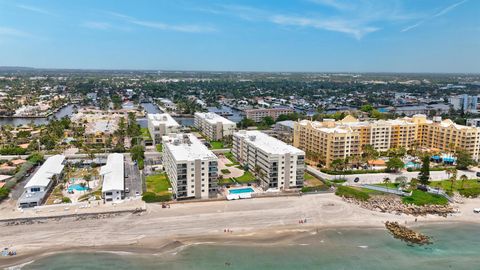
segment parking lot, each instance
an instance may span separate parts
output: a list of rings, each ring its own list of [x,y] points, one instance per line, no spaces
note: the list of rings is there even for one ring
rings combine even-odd
[[[142,181],[140,176],[140,172],[135,164],[131,159],[130,155],[125,155],[125,165],[124,163],[125,169],[125,198],[129,198],[137,196],[142,194]]]

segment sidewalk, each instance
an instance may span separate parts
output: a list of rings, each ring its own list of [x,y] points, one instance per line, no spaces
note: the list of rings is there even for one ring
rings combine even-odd
[[[409,182],[413,178],[418,178],[419,172],[411,172],[389,173],[374,173],[362,174],[340,175],[332,175],[324,173],[317,169],[311,166],[307,166],[307,171],[312,174],[323,179],[330,180],[341,179],[346,179],[348,183],[353,184],[373,184],[383,183],[383,179],[387,177],[393,182],[396,178],[400,176],[406,176]],[[438,181],[448,179],[449,177],[445,171],[431,171],[430,176],[432,181]],[[462,175],[466,175],[470,179],[477,179],[476,171],[465,171],[459,170],[457,174],[459,178]],[[359,181],[356,183],[353,180],[358,177]]]

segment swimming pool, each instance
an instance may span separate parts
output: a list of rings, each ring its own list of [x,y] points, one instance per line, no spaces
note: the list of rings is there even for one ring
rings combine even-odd
[[[76,185],[72,185],[68,187],[68,191],[70,192],[74,190],[80,191],[84,191],[88,190],[88,187],[85,186],[85,187],[79,184],[74,184]]]
[[[229,194],[237,194],[248,193],[252,193],[255,191],[251,188],[241,188],[239,189],[233,189],[229,190]]]

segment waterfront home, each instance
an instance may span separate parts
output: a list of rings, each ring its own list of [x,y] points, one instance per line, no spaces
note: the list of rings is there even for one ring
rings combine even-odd
[[[42,204],[46,199],[48,194],[52,188],[57,182],[61,177],[64,166],[65,156],[63,155],[55,155],[48,158],[24,187],[25,189],[18,202],[19,207],[23,208],[30,207],[38,206]]]
[[[124,155],[119,153],[113,153],[108,155],[106,164],[101,167],[100,174],[103,182],[102,185],[102,197],[104,200],[104,202],[117,202],[123,200],[125,195],[125,190],[124,167]]]

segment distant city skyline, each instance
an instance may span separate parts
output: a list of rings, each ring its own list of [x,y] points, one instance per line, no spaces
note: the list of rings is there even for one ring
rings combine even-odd
[[[479,18],[480,1],[468,0],[358,0],[234,1],[207,0],[155,1],[150,0],[126,1],[107,0],[103,1],[86,0],[82,1],[34,0],[11,1],[0,0],[0,66],[16,66],[41,68],[159,70],[226,71],[289,72],[398,72],[447,73],[480,73],[480,22]]]

